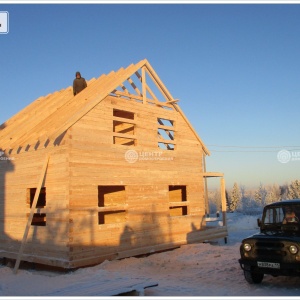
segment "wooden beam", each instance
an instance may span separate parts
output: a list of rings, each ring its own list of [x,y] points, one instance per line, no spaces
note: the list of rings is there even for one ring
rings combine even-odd
[[[207,177],[204,177],[204,181],[205,195],[204,193],[205,199],[205,204],[206,214],[209,214],[210,212],[210,210],[208,200],[208,194],[207,181]],[[206,172],[206,163],[205,154],[203,154],[203,169],[205,175]]]
[[[113,120],[116,121],[127,123],[132,124],[134,124],[135,126],[136,122],[135,120],[119,117],[117,117],[113,116]]]
[[[117,137],[131,139],[135,139],[135,140],[137,139],[136,135],[130,134],[126,134],[115,132],[113,132],[112,136]]]
[[[155,95],[147,84],[145,84],[146,91],[148,91],[151,96],[153,101],[158,102],[160,101],[156,98],[156,96]],[[143,80],[141,75],[140,75],[138,71],[136,72],[135,73],[137,77],[143,85]],[[143,75],[145,78],[145,83],[146,81],[146,72],[145,73],[145,75]],[[146,66],[141,67],[144,68],[145,71],[146,71],[145,67]],[[143,93],[144,95],[144,92]],[[145,94],[146,96],[146,93]]]
[[[117,96],[119,97],[123,97],[134,101],[143,102],[143,97],[133,94],[127,94],[127,93],[115,90],[113,93]],[[172,109],[174,109],[174,106],[169,102],[159,102],[156,98],[155,100],[147,98],[146,97],[146,102],[151,104],[155,104],[155,105],[163,107],[163,106],[168,107]]]
[[[148,62],[146,62],[147,72],[150,77],[153,81],[154,83],[165,98],[167,101],[174,100],[170,93],[163,83],[162,82],[159,77],[154,70],[150,65]]]
[[[124,204],[122,205],[117,205],[101,207],[89,208],[91,207],[74,207],[70,208],[70,211],[88,211],[93,213],[98,212],[116,211],[123,210],[128,210],[128,204]]]
[[[176,145],[176,142],[173,140],[168,140],[164,139],[159,133],[158,138],[158,140],[157,140],[159,143],[168,144]]]
[[[179,102],[179,99],[176,99],[168,101],[168,103],[175,103]]]
[[[129,78],[131,77],[127,78],[127,80],[130,84],[134,90],[135,90],[138,95],[142,96],[142,94],[131,78]]]
[[[175,127],[163,125],[158,124],[158,129],[163,129],[167,131],[171,131],[175,132],[177,131],[173,128]]]
[[[30,213],[25,229],[19,252],[14,268],[13,273],[16,274],[19,267],[24,248],[32,221],[34,213],[38,200],[42,186],[44,182],[46,172],[49,160],[49,154],[48,154],[44,163],[39,180],[35,194]]]
[[[175,202],[169,202],[169,207],[178,207],[187,206],[191,203],[188,201],[177,201]]]
[[[143,104],[146,104],[146,77],[145,70],[145,66],[143,66],[142,69],[142,92],[143,100]]]
[[[222,176],[220,180],[221,190],[221,196],[222,212],[223,222],[223,226],[224,226],[228,225],[225,223],[227,223],[226,218],[226,197],[225,184],[225,180]]]
[[[205,172],[201,174],[203,177],[223,177],[224,175],[223,173],[217,172]]]

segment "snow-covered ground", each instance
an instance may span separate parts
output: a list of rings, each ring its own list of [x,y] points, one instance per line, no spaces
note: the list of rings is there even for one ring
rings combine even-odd
[[[271,297],[294,296],[300,296],[300,278],[286,277],[273,277],[267,274],[260,285],[251,285],[246,282],[238,262],[239,256],[239,248],[241,240],[251,234],[258,231],[256,223],[257,216],[251,216],[238,213],[228,213],[227,217],[229,233],[227,244],[222,239],[209,243],[189,244],[171,251],[163,252],[140,258],[130,258],[113,261],[106,261],[94,267],[84,268],[65,274],[36,270],[20,269],[17,274],[13,274],[12,268],[5,266],[0,266],[0,294],[1,298],[14,296],[23,297],[42,295],[46,296],[56,290],[73,284],[80,285],[94,278],[100,278],[109,274],[116,274],[121,277],[125,276],[135,278],[146,277],[158,282],[158,286],[145,289],[145,296],[152,297],[162,296],[167,297],[185,296],[208,297],[213,296],[217,297],[232,296],[252,297],[265,296]],[[114,280],[115,276],[110,276]]]

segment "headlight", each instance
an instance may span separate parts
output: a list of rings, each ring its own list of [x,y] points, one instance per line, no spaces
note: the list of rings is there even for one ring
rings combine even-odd
[[[294,245],[291,245],[289,248],[290,253],[292,254],[296,254],[298,252],[298,248]]]
[[[243,249],[247,252],[249,252],[252,248],[250,244],[246,243],[243,245]]]

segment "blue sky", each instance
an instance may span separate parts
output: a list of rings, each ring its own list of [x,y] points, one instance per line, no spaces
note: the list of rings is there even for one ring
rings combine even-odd
[[[224,172],[227,188],[231,189],[234,182],[249,188],[276,183],[283,184],[299,179],[300,155],[299,111],[300,95],[300,4],[149,4],[97,4],[0,4],[0,11],[9,11],[9,34],[0,34],[0,124],[5,121],[37,98],[70,86],[78,69],[84,78],[90,79],[139,61],[146,58],[174,97],[180,99],[179,105],[212,154],[207,159],[207,171]],[[276,155],[285,148],[293,156],[288,163],[280,163]],[[215,185],[213,180],[208,184]]]

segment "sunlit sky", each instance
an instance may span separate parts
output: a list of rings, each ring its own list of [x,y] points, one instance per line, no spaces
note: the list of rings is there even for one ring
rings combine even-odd
[[[211,153],[206,162],[207,171],[224,173],[227,188],[231,189],[235,182],[246,187],[256,187],[260,185],[284,184],[300,178],[300,131],[299,127],[300,79],[300,4],[250,4],[240,3],[210,4],[206,3],[186,4],[149,4],[145,3],[131,4],[109,4],[100,2],[95,4],[31,4],[0,4],[0,12],[7,11],[9,15],[9,33],[0,35],[0,123],[4,122],[37,98],[70,86],[78,69],[87,80],[140,61],[146,57],[173,97],[180,100],[179,105]],[[284,158],[278,158],[278,152],[286,149]],[[291,155],[290,161],[286,162],[286,155]]]

